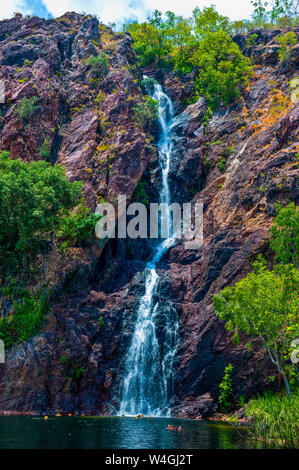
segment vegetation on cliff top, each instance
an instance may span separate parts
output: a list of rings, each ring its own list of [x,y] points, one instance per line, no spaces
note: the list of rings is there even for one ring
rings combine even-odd
[[[252,74],[250,61],[241,52],[239,47],[232,39],[230,35],[237,32],[245,32],[258,27],[272,27],[284,21],[288,26],[296,23],[298,14],[295,8],[295,2],[286,0],[274,0],[267,10],[267,2],[260,1],[252,2],[254,6],[254,14],[251,22],[231,22],[228,18],[221,15],[213,7],[195,8],[191,18],[185,18],[168,11],[164,16],[156,9],[146,22],[140,23],[134,22],[124,25],[124,29],[130,33],[134,41],[133,47],[137,55],[140,66],[154,65],[164,68],[171,68],[181,74],[191,72],[195,74],[195,101],[201,94],[206,98],[211,109],[215,109],[220,105],[227,105],[239,97],[240,90],[248,85],[248,78]],[[280,38],[281,44],[280,60],[287,60],[296,37],[295,33],[290,32]]]
[[[250,62],[241,52],[237,44],[233,42],[228,33],[228,20],[216,12],[212,6],[201,11],[197,7],[194,11],[192,19],[186,19],[171,12],[167,12],[164,20],[161,12],[156,10],[146,23],[139,24],[135,22],[124,26],[134,39],[134,48],[141,66],[155,64],[161,67],[171,67],[179,73],[186,73],[196,70],[195,87],[196,91],[195,100],[199,94],[204,95],[212,108],[228,104],[239,96],[239,87],[247,85],[247,77],[251,74]]]

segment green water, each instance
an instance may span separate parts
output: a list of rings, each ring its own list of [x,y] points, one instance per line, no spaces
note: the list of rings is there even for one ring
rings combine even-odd
[[[245,427],[241,432],[245,438],[241,438],[239,434],[229,425],[212,423],[205,421],[199,421],[163,418],[146,418],[142,419],[111,417],[51,417],[47,420],[41,417],[15,416],[0,416],[0,449],[124,449],[211,449],[264,448],[264,444],[254,442],[246,436]],[[169,423],[183,428],[181,432],[170,431],[165,429]]]

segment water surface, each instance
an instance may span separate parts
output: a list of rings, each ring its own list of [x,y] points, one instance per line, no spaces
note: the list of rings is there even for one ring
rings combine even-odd
[[[265,448],[266,445],[248,438],[245,427],[241,432],[245,440],[228,424],[170,418],[147,418],[141,419],[113,417],[51,417],[47,420],[41,417],[17,416],[0,416],[0,449],[139,449],[227,449],[250,448]],[[181,432],[170,431],[166,429],[168,423],[177,426],[181,425],[183,429]]]

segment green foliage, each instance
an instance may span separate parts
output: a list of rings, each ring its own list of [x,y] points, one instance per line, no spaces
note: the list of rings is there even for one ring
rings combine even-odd
[[[254,12],[252,16],[253,18],[253,24],[257,27],[262,27],[267,23],[268,19],[267,8],[268,2],[266,2],[262,0],[251,0],[251,2],[254,8]]]
[[[95,89],[99,86],[100,82],[100,78],[98,77],[92,78],[94,77],[90,77],[88,82],[89,86],[91,89]]]
[[[100,329],[105,327],[105,323],[102,316],[100,316],[98,320],[98,325]]]
[[[247,39],[246,38],[246,43],[248,47],[251,47],[257,43],[257,41],[258,35],[255,33],[252,34],[251,33]]]
[[[98,107],[101,106],[105,99],[106,95],[100,90],[97,95],[94,101],[94,102]]]
[[[133,114],[134,119],[140,128],[146,131],[150,131],[152,127],[156,121],[158,114],[158,108],[157,103],[154,99],[149,96],[143,96],[143,101],[138,103],[133,109],[134,115]]]
[[[42,324],[43,319],[49,308],[49,297],[45,292],[41,295],[32,295],[28,292],[24,291],[21,301],[15,301],[13,305],[13,309],[10,315],[0,319],[0,339],[4,341],[5,346],[8,350],[15,344],[27,341],[38,333]]]
[[[226,106],[230,103],[238,98],[240,94],[239,87],[247,86],[248,82],[248,77],[251,72],[251,67],[248,59],[243,56],[238,46],[230,37],[227,33],[223,31],[208,33],[204,39],[200,41],[192,59],[193,63],[198,69],[198,74],[195,80],[195,86],[197,94],[202,94],[207,100],[210,107],[214,110],[220,105]]]
[[[33,63],[33,61],[28,59],[25,59],[23,62],[23,67],[31,67],[31,66]]]
[[[135,196],[137,200],[146,205],[149,204],[149,199],[145,188],[146,184],[147,183],[139,181],[136,187],[135,192]]]
[[[226,150],[227,155],[230,156],[233,152],[233,147],[232,146],[228,146]]]
[[[63,215],[59,218],[58,225],[56,233],[57,238],[62,242],[72,245],[76,245],[85,243],[90,237],[94,230],[96,224],[100,217],[98,214],[92,213],[90,209],[87,207],[85,199],[82,199],[74,212],[69,213],[68,211]]]
[[[297,0],[250,0],[254,8],[254,12],[252,16],[252,27],[256,27],[263,28],[272,27],[276,25],[286,24],[286,20],[288,26],[295,24],[298,17],[298,10],[299,4]]]
[[[290,203],[286,207],[282,208],[279,204],[276,205],[277,215],[271,228],[270,246],[276,254],[276,261],[284,263],[293,263],[298,266],[299,256],[299,209],[294,203]]]
[[[134,48],[141,66],[145,66],[156,63],[160,66],[173,68],[180,73],[195,71],[197,75],[195,82],[196,88],[195,100],[201,94],[206,97],[211,111],[222,104],[226,105],[235,100],[239,95],[239,88],[247,84],[247,78],[250,72],[249,60],[243,56],[238,46],[229,36],[230,26],[228,18],[222,16],[212,7],[205,7],[202,11],[196,7],[191,18],[184,18],[168,11],[163,18],[161,12],[156,10],[146,23],[139,24],[135,22],[124,26],[126,30],[130,32],[134,41]]]
[[[207,128],[207,127],[209,123],[213,113],[211,107],[209,106],[203,118],[203,123],[205,128]]]
[[[202,11],[197,7],[193,10],[194,32],[196,37],[200,39],[207,36],[210,32],[211,33],[222,31],[229,32],[230,23],[228,18],[221,15],[215,10],[214,6],[209,7],[204,7]]]
[[[218,167],[221,173],[224,173],[226,166],[226,161],[225,157],[221,156],[218,161]]]
[[[157,83],[157,82],[154,78],[150,77],[147,77],[141,81],[141,86],[144,93],[148,94],[148,93],[152,94],[154,89],[154,87]]]
[[[299,220],[298,211],[293,202],[283,209],[277,204],[278,214],[271,229],[271,236],[270,245],[276,255],[276,261],[280,262],[271,272],[267,269],[265,261],[260,255],[254,265],[254,272],[232,286],[225,288],[219,295],[215,295],[213,300],[216,313],[220,319],[225,321],[226,328],[230,331],[235,331],[235,337],[239,330],[251,336],[259,338],[267,351],[271,360],[283,378],[288,394],[291,394],[288,377],[293,381],[293,368],[289,364],[292,349],[291,344],[294,339],[299,336],[298,307],[299,279],[298,263],[299,241]]]
[[[79,381],[83,376],[85,373],[85,369],[81,367],[77,367],[77,368],[72,369],[71,374],[70,374],[72,379],[75,381]]]
[[[50,157],[51,151],[51,147],[50,138],[48,137],[46,137],[40,149],[40,155],[42,158],[47,159]]]
[[[124,25],[124,29],[130,33],[134,41],[134,45],[133,46],[139,60],[139,65],[142,67],[149,65],[155,62],[161,63],[163,58],[167,55],[168,51],[167,40],[163,35],[163,31],[152,24],[148,23],[143,23],[139,25],[137,22],[133,22],[127,25]]]
[[[285,368],[285,356],[290,347],[291,341],[299,335],[298,314],[299,273],[297,269],[290,265],[283,266],[275,271],[267,270],[263,261],[260,259],[254,263],[255,272],[250,274],[233,286],[225,288],[220,295],[213,296],[215,311],[221,320],[225,320],[226,328],[230,331],[240,330],[251,336],[260,338],[272,361],[285,381],[287,391],[288,387]]]
[[[16,108],[15,111],[19,118],[24,121],[28,121],[40,108],[40,105],[35,103],[38,103],[38,96],[34,96],[31,98],[24,97],[20,103]]]
[[[250,21],[246,20],[239,20],[232,22],[230,26],[230,32],[233,34],[237,34],[244,33],[248,32],[248,31],[250,27]]]
[[[66,356],[64,355],[62,355],[61,358],[61,363],[62,365],[66,365],[68,361]]]
[[[106,54],[102,52],[97,56],[91,55],[87,60],[87,64],[89,65],[100,74],[101,77],[105,75],[109,70],[109,62]]]
[[[221,408],[222,411],[226,411],[231,405],[232,387],[232,380],[231,376],[233,368],[232,364],[228,364],[225,368],[225,371],[223,379],[219,386],[219,404]]]
[[[297,44],[298,40],[297,39],[297,35],[293,32],[288,32],[283,36],[278,36],[277,39],[280,45],[279,53],[279,57],[280,61],[284,62],[288,62],[290,60],[291,56],[292,47]]]
[[[81,182],[68,182],[66,176],[64,168],[59,165],[53,166],[43,160],[29,163],[23,162],[19,159],[10,159],[8,152],[4,151],[0,153],[0,263],[17,264],[19,260],[34,253],[40,249],[41,244],[48,240],[59,230],[60,236],[64,235],[66,240],[70,238],[76,242],[86,239],[88,229],[92,230],[90,217],[86,216],[87,221],[84,223],[82,212],[81,208],[78,217],[69,211],[80,203],[82,190]],[[71,226],[74,231],[72,235],[66,230]],[[70,224],[66,221],[70,218]],[[83,213],[87,214],[85,208]]]
[[[299,390],[297,389],[292,397],[282,395],[267,393],[263,397],[259,397],[250,401],[245,407],[245,415],[253,420],[250,427],[255,437],[259,439],[269,440],[273,439],[277,440],[286,447],[291,448],[298,447],[299,423],[298,415],[299,405]]]

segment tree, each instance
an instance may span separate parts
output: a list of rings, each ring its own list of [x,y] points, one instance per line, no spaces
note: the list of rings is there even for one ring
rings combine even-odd
[[[204,7],[202,11],[197,7],[193,10],[192,17],[193,15],[194,30],[195,36],[199,39],[203,38],[209,33],[221,31],[225,31],[228,32],[229,30],[230,23],[228,18],[221,15],[215,10],[214,6],[209,7]]]
[[[134,41],[134,49],[139,59],[139,63],[141,67],[149,65],[156,62],[160,62],[168,53],[168,48],[167,41],[162,30],[157,27],[153,24],[145,22],[141,24],[134,22],[128,25],[124,25],[124,29],[130,33]]]
[[[64,168],[59,165],[53,166],[46,161],[24,162],[19,159],[10,159],[8,151],[2,151],[0,155],[0,263],[16,262],[24,256],[37,251],[40,247],[41,243],[48,240],[50,236],[54,235],[65,218],[73,219],[71,211],[79,204],[82,196],[82,183],[78,181],[72,183],[67,181]],[[76,227],[73,223],[73,239],[77,238]],[[83,220],[89,217],[86,212],[81,214]]]
[[[262,0],[251,0],[251,4],[252,4],[254,8],[254,12],[252,16],[254,25],[258,27],[263,27],[268,21],[268,15],[267,8],[268,4],[267,0],[266,2]]]
[[[134,42],[133,46],[138,58],[141,67],[154,63],[170,67],[181,73],[194,72],[196,93],[193,99],[198,99],[200,94],[206,98],[211,109],[215,109],[221,105],[227,105],[239,97],[241,87],[247,85],[249,76],[251,72],[250,61],[241,52],[239,47],[228,34],[231,28],[228,18],[221,15],[212,7],[205,7],[202,11],[198,8],[194,9],[192,18],[186,19],[169,11],[163,16],[161,12],[156,9],[148,19],[148,23],[139,24],[135,22],[123,27],[132,35]],[[241,27],[245,27],[243,21]]]
[[[171,46],[169,54],[171,62],[173,63],[175,69],[181,72],[190,72],[192,68],[191,58],[192,54],[192,49],[194,45],[194,38],[191,33],[192,29],[191,25],[189,21],[180,16],[176,16],[170,12],[166,12],[167,18],[164,30]]]
[[[277,39],[281,46],[279,50],[279,57],[282,62],[287,62],[291,59],[292,47],[297,44],[297,35],[293,32],[288,32],[283,36],[278,36]]]
[[[276,204],[277,215],[270,230],[271,235],[270,240],[270,247],[276,254],[276,261],[283,263],[292,263],[298,267],[299,259],[299,208],[292,202],[283,208],[280,204]]]
[[[230,331],[235,331],[234,339],[238,342],[238,330],[242,331],[249,335],[260,338],[272,361],[284,381],[287,393],[291,395],[287,373],[292,341],[299,336],[299,299],[299,275],[298,266],[299,244],[299,212],[294,203],[290,203],[284,208],[277,204],[277,215],[271,228],[270,247],[274,250],[278,263],[271,272],[267,269],[265,260],[260,256],[254,264],[254,272],[250,274],[233,286],[225,288],[219,295],[213,296],[215,311],[221,320],[225,320],[226,328]]]
[[[260,260],[254,263],[255,272],[250,274],[233,286],[225,288],[219,295],[214,296],[214,305],[216,314],[224,321],[228,331],[235,331],[235,335],[238,335],[238,330],[242,331],[251,336],[259,338],[267,351],[271,360],[284,380],[285,386],[289,396],[291,393],[285,366],[285,354],[289,349],[294,333],[299,334],[298,315],[299,274],[297,269],[290,265],[281,266],[277,271],[270,271],[266,268],[265,263]]]
[[[272,0],[271,3],[271,7],[270,14],[272,22],[276,22],[282,17],[286,18],[295,19],[295,21],[298,17],[299,0]]]
[[[250,24],[251,23],[247,20],[239,20],[232,22],[230,26],[230,31],[236,34],[245,33],[248,31]]]
[[[251,68],[249,60],[241,52],[238,45],[234,42],[228,34],[223,31],[208,33],[200,42],[193,59],[193,63],[198,69],[198,74],[195,81],[196,91],[204,96],[207,100],[212,109],[216,109],[219,105],[227,105],[239,97],[240,93],[240,87],[248,85],[248,77],[251,73]]]
[[[219,386],[219,403],[222,410],[225,411],[231,406],[231,402],[230,401],[232,393],[232,380],[231,376],[233,368],[232,364],[228,364],[225,368],[225,371],[223,379]]]
[[[269,1],[259,0],[250,0],[254,8],[253,19],[253,24],[259,27],[264,27],[268,22],[269,19],[272,24],[277,24],[281,18],[295,20],[298,18],[299,0],[273,0]]]

